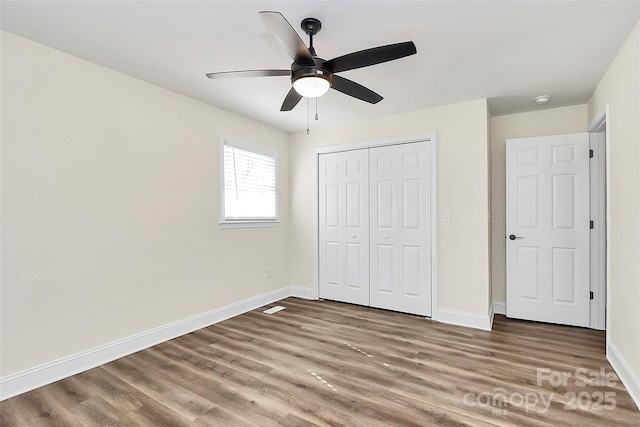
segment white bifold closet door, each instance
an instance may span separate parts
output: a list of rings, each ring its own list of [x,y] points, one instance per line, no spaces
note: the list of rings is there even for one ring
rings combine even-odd
[[[346,152],[319,155],[319,229],[320,233],[319,264],[320,297],[328,299],[369,306],[369,223],[368,150],[358,150]]]
[[[430,152],[427,142],[375,148],[370,150],[370,306],[427,316],[431,315],[430,190]]]
[[[428,141],[337,153],[319,155],[319,222],[320,242],[319,255],[320,297],[335,300],[427,316],[431,316],[430,171],[431,160]]]

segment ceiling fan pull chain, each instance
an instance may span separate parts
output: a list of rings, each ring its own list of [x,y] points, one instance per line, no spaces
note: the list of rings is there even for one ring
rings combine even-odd
[[[309,98],[306,98],[307,102],[307,135],[311,134],[310,133],[309,126]]]
[[[315,120],[318,121],[318,99],[316,96],[315,101],[315,106],[316,110],[315,115]]]

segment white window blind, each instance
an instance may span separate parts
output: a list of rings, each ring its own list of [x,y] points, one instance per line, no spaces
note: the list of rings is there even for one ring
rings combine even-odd
[[[224,188],[224,221],[277,220],[277,205],[276,168],[277,162],[276,153],[271,150],[259,146],[253,147],[249,144],[235,141],[225,140],[223,150]]]

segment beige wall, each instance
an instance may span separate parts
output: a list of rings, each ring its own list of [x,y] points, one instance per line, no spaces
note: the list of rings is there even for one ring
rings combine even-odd
[[[612,343],[635,373],[636,381],[640,383],[640,165],[640,21],[621,49],[598,86],[588,105],[588,114],[590,121],[605,110],[605,105],[609,104],[609,114],[607,122],[609,141],[609,189],[610,207],[608,221],[610,228],[609,240],[610,266],[609,276],[610,280],[610,323],[608,327]]]
[[[312,130],[310,135],[301,132],[290,137],[291,203],[291,284],[311,288],[314,282],[313,271],[313,238],[314,148],[319,147],[436,131],[437,143],[437,204],[439,216],[445,210],[451,210],[451,223],[444,223],[438,218],[437,231],[438,250],[437,273],[439,308],[486,316],[488,312],[489,286],[488,175],[488,128],[486,99],[356,123],[325,130]]]
[[[289,240],[288,135],[266,126],[4,32],[1,48],[2,62],[2,143],[1,376],[6,375],[289,285]],[[219,229],[219,133],[227,134],[279,149],[280,161],[280,209],[283,224],[275,229]],[[273,267],[273,278],[266,278],[266,266]]]
[[[493,300],[499,302],[506,301],[506,206],[505,186],[506,140],[512,138],[554,135],[583,132],[587,132],[587,105],[578,105],[495,117],[491,118],[491,190],[492,194],[491,211],[492,233],[492,288]]]

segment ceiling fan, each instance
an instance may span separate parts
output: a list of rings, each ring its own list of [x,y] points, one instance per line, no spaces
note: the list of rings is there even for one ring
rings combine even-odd
[[[412,41],[381,46],[351,53],[329,60],[325,60],[317,56],[313,44],[313,37],[321,28],[321,22],[314,18],[306,18],[301,21],[301,28],[309,35],[310,43],[308,48],[286,19],[279,12],[267,11],[261,11],[260,15],[266,25],[289,55],[294,61],[289,69],[247,70],[209,73],[205,75],[211,79],[231,77],[249,77],[290,76],[292,85],[281,107],[281,111],[291,111],[303,97],[315,98],[324,94],[331,88],[350,96],[374,104],[380,101],[384,98],[371,90],[355,82],[337,75],[335,73],[369,66],[405,57],[416,53],[416,47]]]

